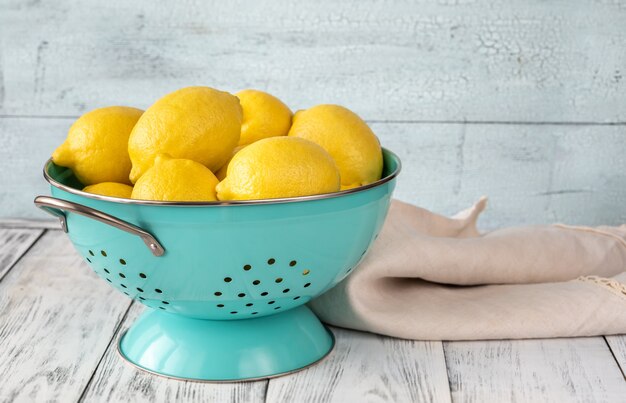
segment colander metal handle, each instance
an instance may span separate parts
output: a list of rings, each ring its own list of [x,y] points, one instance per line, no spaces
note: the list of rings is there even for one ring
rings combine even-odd
[[[163,255],[166,251],[163,247],[153,235],[137,226],[105,213],[87,206],[61,199],[45,196],[37,196],[34,200],[34,204],[39,208],[48,213],[58,218],[64,232],[68,232],[66,216],[67,211],[84,216],[114,227],[126,232],[140,237],[153,254],[158,257]]]

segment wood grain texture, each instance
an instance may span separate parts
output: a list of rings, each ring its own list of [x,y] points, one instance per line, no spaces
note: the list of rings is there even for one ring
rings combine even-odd
[[[616,335],[612,336],[604,336],[611,350],[614,357],[620,368],[625,380],[626,380],[626,335]]]
[[[228,383],[223,384],[180,381],[154,375],[138,370],[123,360],[116,351],[118,333],[114,339],[97,369],[81,400],[87,402],[129,402],[133,403],[150,402],[188,402],[192,401],[203,402],[264,402],[267,381]],[[120,329],[122,330],[129,327],[145,309],[141,304],[133,304]]]
[[[58,220],[48,219],[29,219],[9,218],[4,219],[0,219],[0,228],[5,229],[60,229],[60,224]]]
[[[63,142],[74,119],[62,119],[0,118],[0,156],[1,166],[6,168],[11,174],[2,177],[0,193],[0,218],[32,218],[57,222],[58,220],[36,208],[32,202],[36,195],[50,195],[50,187],[43,177],[43,166],[57,146]]]
[[[444,347],[452,397],[455,402],[567,402],[623,402],[626,395],[626,383],[602,336],[589,338],[477,342],[444,342]]]
[[[331,328],[336,337],[336,346],[332,353],[320,363],[308,369],[283,377],[270,380],[267,392],[267,402],[321,402],[450,402],[450,396],[442,346],[440,342],[423,342],[403,340],[337,328]]]
[[[489,0],[477,1],[388,1],[370,0],[295,2],[284,0],[268,3],[244,1],[142,1],[73,2],[69,0],[23,2],[19,0],[4,0],[0,12],[3,87],[0,108],[1,114],[42,115],[76,115],[99,106],[121,104],[144,107],[160,96],[181,86],[204,84],[231,91],[249,87],[269,90],[297,109],[320,103],[342,103],[371,120],[504,121],[626,121],[623,95],[626,88],[626,9],[623,2]]]
[[[5,277],[0,284],[0,401],[76,401],[80,396],[130,303],[128,299],[99,279],[82,261],[74,251],[67,237],[60,231],[48,231],[39,240]]]
[[[489,228],[504,226],[561,222],[586,225],[615,224],[626,223],[626,158],[626,126],[503,125],[423,124],[372,124],[373,129],[381,138],[382,144],[401,155],[403,166],[395,197],[446,214],[453,214],[475,202],[482,195],[487,195],[491,201],[480,221],[482,227]]]
[[[593,225],[626,223],[626,154],[626,126],[461,124],[371,123],[383,145],[400,154],[404,169],[399,178],[395,197],[441,213],[452,214],[467,207],[483,195],[490,196],[490,206],[480,222],[484,228],[513,225],[558,222]],[[45,219],[50,217],[31,206],[35,194],[46,194],[50,191],[41,176],[41,167],[57,144],[61,143],[72,119],[0,118],[0,162],[16,168],[17,174],[8,178],[0,193],[1,216]]]
[[[0,282],[6,274],[39,237],[43,231],[38,229],[10,229],[0,228]]]

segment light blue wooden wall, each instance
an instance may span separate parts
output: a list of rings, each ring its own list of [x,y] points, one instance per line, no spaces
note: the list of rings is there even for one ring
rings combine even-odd
[[[164,93],[186,85],[207,85],[233,91],[250,87],[271,91],[297,110],[319,103],[338,103],[349,107],[369,121],[384,145],[401,154],[405,168],[398,185],[397,197],[442,213],[454,213],[486,193],[492,202],[483,222],[485,226],[562,221],[581,224],[626,223],[626,1],[379,1],[365,0],[300,2],[286,1],[91,1],[47,0],[35,1],[1,0],[0,5],[0,217],[45,218],[31,206],[33,195],[47,191],[39,170],[76,116],[93,108],[115,104],[145,107]]]

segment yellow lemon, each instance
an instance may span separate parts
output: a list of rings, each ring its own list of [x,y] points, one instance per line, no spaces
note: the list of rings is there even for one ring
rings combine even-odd
[[[235,154],[245,147],[246,146],[237,146],[233,151],[233,153],[231,157],[215,174],[218,179],[218,180],[222,181],[226,176],[228,166]]]
[[[164,96],[147,109],[135,126],[128,141],[128,150],[132,163],[130,178],[134,184],[151,166],[157,154],[166,153],[175,158],[189,159],[198,162],[213,171],[219,169],[230,157],[239,140],[242,118],[242,111],[238,98],[228,93],[205,87],[187,87]]]
[[[247,200],[302,196],[339,191],[340,185],[339,172],[332,158],[324,149],[312,142],[302,139],[290,137],[272,137],[255,142],[239,151],[233,158],[227,168],[227,176],[216,188],[219,200]]]
[[[286,136],[291,125],[292,112],[286,105],[277,98],[267,93],[260,91],[251,89],[247,89],[236,94],[240,101],[243,111],[243,120],[241,130],[241,136],[239,141],[239,145],[245,145],[250,144],[261,139],[276,136]]]
[[[295,113],[289,135],[309,140],[318,144],[331,154],[341,174],[342,189],[347,189],[365,185],[380,179],[382,174],[383,160],[380,144],[376,136],[364,121],[357,115],[346,108],[336,105],[319,105],[306,110],[299,111]]]
[[[141,176],[134,186],[131,198],[145,200],[172,201],[217,201],[215,189],[219,181],[210,170],[203,165],[194,161],[186,159],[176,159],[166,154],[158,154],[155,159],[154,165]]]
[[[63,144],[54,151],[52,159],[58,165],[70,168],[78,179],[85,185],[89,185],[104,182],[112,182],[129,183],[129,173],[131,169],[131,163],[127,148],[130,133],[144,111],[131,107],[113,106],[93,110],[83,115],[73,123]]]
[[[104,182],[96,184],[87,186],[83,190],[83,191],[94,194],[122,198],[131,198],[131,194],[134,188],[126,184],[119,183],[113,182]]]

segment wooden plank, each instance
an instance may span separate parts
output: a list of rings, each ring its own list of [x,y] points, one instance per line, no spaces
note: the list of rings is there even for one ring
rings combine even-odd
[[[626,127],[613,126],[511,125],[442,125],[420,124],[372,124],[373,129],[379,136],[383,145],[398,153],[404,165],[395,194],[397,198],[446,214],[453,214],[476,201],[482,194],[490,198],[489,206],[479,222],[485,228],[558,222],[583,225],[618,225],[626,223],[626,211],[622,202],[626,197],[626,159],[622,151],[626,148]]]
[[[0,281],[13,266],[31,246],[44,231],[35,229],[8,229],[0,228]]]
[[[3,177],[0,193],[0,205],[2,209],[0,213],[0,219],[15,218],[43,220],[49,220],[54,218],[34,207],[33,200],[36,195],[50,195],[50,187],[43,177],[43,165],[51,156],[55,148],[62,143],[74,119],[30,119],[0,118],[0,162],[0,168],[14,173]]]
[[[452,397],[453,401],[467,402],[504,401],[539,402],[615,402],[622,401],[626,395],[626,383],[602,336],[590,338],[473,342],[452,342],[444,343],[444,348]]]
[[[372,127],[379,136],[383,145],[399,153],[403,163],[403,171],[398,180],[396,197],[441,213],[452,214],[467,207],[484,194],[490,196],[490,205],[480,223],[486,228],[518,224],[534,224],[558,221],[581,225],[618,224],[626,222],[626,211],[622,202],[626,197],[626,159],[623,154],[626,144],[626,126],[530,125],[372,123]],[[9,177],[0,194],[1,216],[46,219],[50,217],[31,206],[34,194],[46,194],[50,191],[41,176],[41,167],[56,145],[60,144],[73,120],[64,119],[0,118],[0,161],[7,166],[20,166],[20,175]]]
[[[388,3],[369,0],[298,2],[283,0],[267,4],[236,1],[191,2],[116,1],[75,3],[69,0],[50,2],[3,1],[0,16],[3,37],[2,62],[3,86],[0,114],[75,115],[102,105],[123,104],[144,107],[160,96],[181,86],[204,84],[227,90],[255,87],[273,92],[296,110],[320,103],[345,104],[369,119],[461,121],[626,121],[623,97],[626,86],[623,49],[626,45],[626,9],[621,2],[590,3],[585,1],[433,2],[406,0]]]
[[[134,403],[147,402],[187,402],[191,401],[206,402],[264,402],[267,381],[216,384],[218,383],[189,382],[170,379],[154,375],[138,370],[126,362],[117,354],[116,345],[118,335],[116,335],[114,342],[110,345],[101,363],[96,371],[81,400],[89,402],[130,402]],[[122,324],[121,329],[128,328],[145,309],[141,304],[134,304]]]
[[[450,396],[442,346],[440,342],[424,342],[403,340],[342,329],[332,328],[337,340],[334,351],[322,362],[310,368],[291,375],[270,380],[267,393],[267,402],[352,402],[373,401],[396,402],[424,401],[449,402]]]
[[[43,219],[41,220],[29,219],[9,218],[0,219],[0,228],[5,229],[59,229],[60,227],[59,221],[55,219]]]
[[[117,327],[128,308],[130,301],[98,278],[86,265],[73,249],[67,237],[60,231],[48,231],[39,240],[5,277],[0,284],[0,370],[0,401],[76,401],[80,396]]]
[[[623,376],[626,380],[626,335],[614,335],[612,336],[605,336],[606,341],[609,346],[614,357],[621,370]]]

